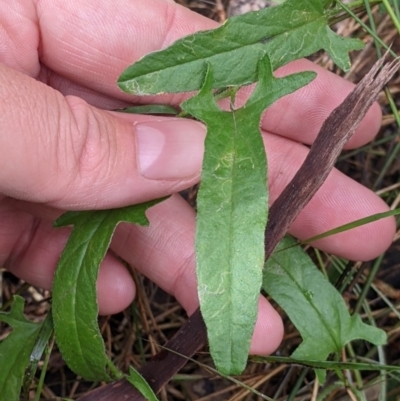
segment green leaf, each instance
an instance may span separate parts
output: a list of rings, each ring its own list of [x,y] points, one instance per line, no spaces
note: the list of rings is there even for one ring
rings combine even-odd
[[[263,288],[282,308],[299,331],[303,341],[293,354],[292,358],[308,361],[325,361],[331,352],[339,354],[346,343],[356,339],[362,339],[377,345],[385,344],[386,340],[386,335],[384,331],[363,323],[359,315],[351,316],[341,295],[316,267],[308,256],[299,246],[293,247],[297,242],[292,237],[285,237],[278,246],[275,252],[267,262],[264,271]],[[317,371],[320,383],[324,382],[325,376],[324,371]]]
[[[206,61],[210,64],[214,72],[213,88],[219,88],[232,85],[245,85],[257,81],[257,62],[267,52],[274,70],[279,67],[299,58],[308,56],[322,49],[326,51],[340,68],[347,71],[350,67],[348,51],[363,48],[363,43],[356,39],[339,37],[328,27],[327,12],[331,0],[288,0],[282,4],[239,16],[233,17],[217,29],[195,33],[177,41],[167,48],[147,55],[126,69],[119,78],[118,85],[124,91],[140,95],[173,92],[193,91],[201,88],[203,81],[203,68]]]
[[[37,369],[39,363],[42,358],[43,354],[48,346],[50,339],[53,333],[53,325],[52,314],[48,313],[45,319],[41,324],[41,327],[34,346],[31,353],[29,360],[29,364],[26,369],[24,378],[23,383],[23,392],[26,399],[29,399],[29,390],[32,382],[35,376]]]
[[[252,362],[267,364],[268,363],[276,363],[299,365],[316,369],[333,370],[340,370],[379,371],[396,372],[400,372],[400,366],[392,365],[387,365],[376,362],[376,363],[347,362],[331,361],[319,361],[295,359],[296,358],[274,356],[262,357],[252,356],[250,358]]]
[[[327,237],[333,235],[356,228],[369,223],[388,217],[400,215],[400,209],[396,209],[391,211],[379,213],[356,220],[350,223],[345,224],[312,237],[306,239],[302,241],[302,244],[307,244]]]
[[[266,108],[279,98],[307,84],[315,77],[314,73],[306,72],[277,79],[273,77],[270,63],[266,55],[259,63],[259,82],[251,96],[243,108],[229,112],[221,110],[215,102],[212,91],[213,71],[209,66],[203,88],[197,95],[182,104],[182,109],[206,123],[208,130],[206,139],[201,184],[197,200],[196,250],[198,289],[202,314],[206,324],[211,352],[218,370],[226,374],[239,374],[245,366],[257,312],[257,303],[262,280],[262,270],[264,262],[264,232],[267,218],[268,196],[266,181],[266,160],[264,147],[259,128],[261,115]]]
[[[135,368],[130,367],[129,372],[129,376],[126,376],[126,379],[149,401],[158,401],[158,400],[154,392],[146,380],[142,377],[140,373],[134,369]]]
[[[11,326],[14,330],[0,344],[0,389],[1,399],[9,401],[19,401],[25,370],[29,364],[31,354],[39,334],[42,327],[42,323],[34,323],[26,319],[23,313],[24,299],[18,296],[14,296],[14,301],[11,309],[9,313],[0,312],[0,322],[5,322]]]
[[[104,344],[97,324],[98,308],[96,294],[96,283],[100,264],[106,253],[117,225],[121,222],[125,222],[142,225],[148,225],[148,221],[145,215],[146,210],[164,199],[161,199],[137,205],[111,210],[79,212],[69,212],[60,217],[55,223],[55,227],[74,226],[66,246],[62,254],[56,270],[53,286],[53,316],[56,341],[62,353],[63,357],[73,371],[88,380],[97,381],[111,379],[109,369],[114,370],[113,366],[106,356]]]

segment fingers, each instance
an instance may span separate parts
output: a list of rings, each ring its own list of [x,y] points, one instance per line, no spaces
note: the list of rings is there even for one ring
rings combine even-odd
[[[150,227],[137,227],[124,224],[117,229],[112,245],[114,251],[169,293],[173,294],[190,315],[198,307],[196,283],[194,248],[195,212],[176,194],[168,200],[148,210]],[[307,238],[353,220],[388,210],[387,206],[370,191],[335,170],[291,227],[291,232],[301,238]],[[1,255],[9,255],[5,265],[21,277],[42,287],[47,287],[62,248],[66,241],[66,231],[50,231],[49,225],[27,230],[26,227],[32,227],[32,223],[26,215],[13,213],[6,208],[2,216],[2,238],[8,238],[2,244]],[[321,240],[318,244],[322,249],[353,260],[366,260],[377,256],[390,244],[395,228],[393,219],[384,219],[357,229]],[[269,177],[272,201],[276,198],[298,169],[307,152],[307,148],[278,136],[265,134],[265,139],[269,152]],[[118,310],[134,293],[131,280],[118,262],[110,257],[103,263],[103,269],[108,269],[105,274],[101,273],[98,284],[99,302],[103,311]],[[252,345],[252,352],[263,353],[271,352],[280,342],[282,327],[279,317],[265,300],[260,299],[260,310]],[[35,240],[24,237],[33,231]],[[260,339],[268,337],[271,341],[260,343]],[[12,231],[14,227],[24,226],[23,230]],[[120,298],[115,299],[116,287]]]
[[[149,53],[166,47],[181,37],[198,31],[217,27],[217,24],[172,2],[140,0],[133,3],[128,0],[114,2],[90,0],[79,6],[80,12],[78,18],[75,11],[76,7],[73,3],[60,1],[50,3],[40,2],[37,10],[42,37],[41,58],[44,63],[58,74],[91,89],[110,96],[135,102],[150,102],[154,100],[178,104],[183,100],[183,95],[141,98],[126,96],[119,91],[115,83],[121,72],[130,64]],[[306,87],[280,100],[267,111],[262,125],[265,130],[308,144],[314,140],[323,122],[335,107],[339,105],[353,88],[354,85],[306,60],[299,60],[284,67],[276,74],[280,76],[304,70],[312,70],[318,73],[317,79]],[[380,126],[381,116],[379,106],[375,104],[364,119],[356,133],[347,145],[348,148],[362,145],[371,140],[376,134]],[[116,16],[118,23],[109,24],[109,15]],[[66,91],[71,86],[67,83]]]
[[[370,190],[334,169],[316,194],[302,211],[290,228],[290,233],[300,239],[306,239],[337,227],[374,214],[388,211],[388,206]],[[375,258],[387,249],[395,234],[396,226],[394,218],[387,218],[371,224],[366,225],[332,236],[328,237],[313,244],[320,249],[351,260],[369,260]],[[270,202],[273,203],[298,170],[308,152],[307,148],[297,143],[288,141],[278,136],[268,134],[263,136],[268,155],[270,196]]]
[[[193,312],[198,306],[192,241],[194,233],[192,224],[194,220],[193,210],[177,195],[174,200],[169,202],[167,213],[171,217],[159,224],[156,216],[152,217],[152,226],[138,232],[134,226],[123,224],[117,229],[113,247],[119,250],[131,261],[135,258],[141,267],[143,272],[160,285],[164,285],[175,294],[189,313]],[[46,217],[54,216],[54,211],[47,211],[34,205],[18,203],[18,207],[14,206],[16,202],[9,200],[1,202],[0,215],[2,223],[0,227],[0,238],[6,238],[8,241],[0,241],[0,264],[24,280],[41,288],[50,290],[56,265],[70,233],[69,228],[53,230],[50,222],[33,217],[30,213],[21,211],[21,207]],[[97,283],[99,310],[100,314],[109,314],[116,313],[126,308],[132,301],[135,294],[135,287],[130,275],[118,258],[108,254],[102,264]],[[283,332],[282,321],[278,314],[264,298],[260,297],[259,304],[260,316],[256,327],[251,353],[269,354],[277,348],[282,338]],[[165,243],[165,224],[173,226],[169,240]],[[135,249],[131,251],[124,247],[131,247],[135,243]],[[164,265],[162,266],[162,253],[165,253]],[[152,257],[151,247],[153,247],[155,258]],[[149,245],[149,233],[152,240]],[[267,341],[264,333],[268,333]],[[173,291],[174,285],[178,291]],[[170,260],[173,255],[176,259]],[[176,214],[174,218],[170,213]]]
[[[35,7],[22,7],[22,2],[5,5],[7,13],[0,13],[0,33],[8,39],[14,26],[25,26],[24,30],[6,41],[0,52],[0,103],[2,112],[0,131],[0,193],[33,202],[40,202],[60,208],[78,209],[115,207],[138,202],[175,192],[192,184],[198,180],[203,151],[204,127],[191,121],[141,116],[122,116],[98,110],[75,96],[67,97],[30,77],[56,85],[61,92],[78,94],[100,105],[117,102],[138,100],[119,92],[115,84],[117,78],[126,66],[149,52],[165,47],[183,35],[217,26],[213,22],[165,0],[147,0],[87,1],[82,5],[56,0],[52,2],[31,2]],[[198,307],[193,250],[195,217],[193,211],[176,195],[148,212],[151,223],[149,228],[124,226],[117,230],[113,245],[115,251],[179,300],[190,314]],[[272,201],[282,191],[305,157],[306,148],[287,139],[311,143],[323,121],[352,88],[351,84],[302,60],[284,68],[278,74],[307,69],[318,70],[319,76],[311,85],[281,100],[268,111],[262,126],[277,135],[266,135]],[[49,225],[7,207],[1,215],[8,223],[1,227],[1,253],[5,266],[27,280],[46,287],[60,252],[66,241],[67,231],[52,231]],[[374,194],[335,171],[290,228],[291,232],[303,239],[356,219],[388,209]],[[382,252],[389,244],[394,232],[394,219],[387,219],[320,241],[321,248],[347,258],[367,260]],[[107,313],[121,309],[134,295],[134,284],[116,257],[108,256],[104,262],[98,284],[100,309]],[[261,297],[252,350],[262,354],[270,352],[278,345],[282,334],[282,323],[269,304]],[[375,106],[364,120],[349,146],[364,144],[376,133],[381,112]],[[178,104],[182,96],[163,96],[164,101]],[[259,342],[268,335],[269,344]],[[17,53],[22,48],[24,58]]]
[[[278,348],[283,338],[284,332],[284,328],[282,320],[280,316],[265,297],[260,296],[258,304],[258,315],[253,334],[250,350],[250,354],[259,355],[270,355]]]
[[[335,108],[339,106],[353,89],[354,85],[338,76],[307,60],[303,59],[289,64],[279,69],[275,75],[279,77],[308,70],[317,72],[317,78],[309,84],[290,95],[280,99],[265,112],[262,125],[265,130],[305,144],[312,144],[325,120]],[[380,128],[382,115],[379,103],[374,103],[358,127],[356,132],[346,145],[346,149],[359,147],[372,140]]]
[[[148,212],[150,227],[135,227],[128,225],[121,225],[115,234],[112,246],[114,251],[179,301],[190,316],[198,306],[194,249],[195,217],[194,211],[178,196],[174,196],[166,201],[152,208]],[[372,193],[335,170],[329,177],[326,185],[316,194],[309,207],[304,210],[291,228],[292,232],[303,238],[326,231],[346,222],[387,210],[387,206]],[[356,260],[367,260],[377,256],[388,247],[393,237],[395,227],[393,219],[384,219],[366,226],[340,234],[340,242],[332,236],[317,243],[323,250],[336,253],[340,256]],[[259,300],[259,313],[251,349],[253,353],[266,354],[272,352],[280,343],[282,336],[282,322],[277,314],[264,298]],[[276,198],[285,182],[290,180],[290,173],[286,177],[286,169],[282,169],[285,163],[284,156],[287,151],[286,159],[293,158],[293,173],[298,169],[301,157],[296,158],[297,151],[305,155],[306,149],[294,149],[293,153],[282,138],[272,136],[268,139],[270,147],[282,147],[281,152],[274,158],[270,164],[270,179],[273,180],[272,199]]]
[[[53,89],[29,77],[4,66],[0,65],[0,106],[3,111],[0,129],[0,192],[8,196],[33,202],[44,203],[63,209],[111,208],[140,202],[176,192],[194,184],[199,178],[204,147],[205,127],[201,124],[190,120],[161,118],[149,116],[123,116],[93,108],[77,97],[64,97]]]
[[[197,31],[217,27],[217,23],[191,11],[171,1],[157,0],[138,0],[133,3],[128,0],[110,2],[106,0],[91,0],[79,5],[79,15],[76,11],[77,5],[74,1],[66,2],[57,0],[51,4],[47,2],[40,2],[37,7],[38,20],[42,39],[40,56],[43,63],[52,70],[74,81],[103,93],[117,97],[122,95],[116,84],[117,79],[122,71],[130,64],[148,53],[166,47],[180,37]],[[112,15],[114,23],[109,22]],[[67,64],[60,60],[68,60]]]
[[[116,232],[112,246],[113,250],[168,292],[174,295],[190,315],[199,304],[196,295],[196,282],[194,270],[195,263],[194,250],[195,215],[191,208],[176,195],[168,200],[152,208],[148,212],[150,227],[133,227],[129,225],[122,225]],[[373,193],[335,170],[330,175],[325,184],[317,193],[309,205],[302,212],[291,228],[291,232],[302,238],[307,238],[351,221],[387,210],[387,206]],[[366,260],[378,256],[390,245],[395,229],[394,219],[389,218],[340,234],[340,241],[333,236],[319,242],[319,246],[324,250],[352,260]],[[283,150],[274,149],[278,154],[270,160],[271,199],[275,199],[298,168],[302,157],[296,157],[297,151],[305,157],[306,148],[302,152],[294,147],[292,152],[282,138],[271,136],[268,140],[270,147],[280,148]],[[294,166],[287,174],[286,162],[289,158]]]
[[[147,214],[150,221],[150,227],[141,227],[121,224],[115,233],[111,248],[119,255],[133,265],[151,280],[176,298],[190,315],[197,309],[198,305],[194,250],[195,214],[191,207],[179,196],[175,195],[166,201],[150,209]],[[283,327],[281,318],[265,298],[260,297],[259,304],[259,313],[251,347],[251,353],[264,354],[271,354],[279,345],[283,336]]]
[[[30,213],[24,212],[14,206],[14,201],[8,200],[0,203],[0,218],[2,222],[0,229],[0,264],[22,279],[41,288],[50,290],[52,284],[54,271],[61,253],[65,246],[71,229],[53,229],[51,222],[34,218]],[[135,286],[129,273],[119,259],[109,253],[102,263],[97,284],[99,310],[100,314],[108,314],[117,313],[126,308],[132,301],[135,295]]]

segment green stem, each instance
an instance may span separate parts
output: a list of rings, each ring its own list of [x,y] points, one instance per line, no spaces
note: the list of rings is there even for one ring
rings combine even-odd
[[[376,33],[375,23],[372,15],[371,6],[370,8],[372,2],[366,1],[368,0],[363,0],[365,5],[366,10],[368,14],[370,23],[371,25],[371,29],[358,18],[352,11],[349,7],[342,3],[338,1],[336,2],[344,9],[374,38],[375,45],[378,57],[379,59],[381,56],[381,52],[378,44],[387,50],[388,50],[391,55],[396,58],[398,57],[396,53],[391,50],[379,37]],[[400,143],[396,143],[395,147],[387,159],[382,169],[381,169],[377,179],[374,184],[373,189],[377,188],[388,170],[396,158],[400,151]],[[400,117],[395,103],[388,89],[385,87],[385,93],[388,99],[390,107],[395,118],[398,126],[400,127]],[[398,20],[393,13],[393,23],[400,28],[400,25]],[[388,0],[383,0],[381,1],[385,2]]]
[[[46,346],[45,357],[38,384],[35,395],[34,401],[40,401],[40,395],[41,395],[44,384],[45,377],[46,375],[49,362],[53,346],[54,346],[55,340],[54,334],[53,332],[51,341],[49,346]]]
[[[328,14],[328,21],[329,25],[333,25],[348,18],[348,12],[340,13],[337,12],[337,8],[333,8],[332,10],[328,11],[327,16]],[[366,9],[365,8],[364,0],[358,0],[347,4],[347,7],[351,10],[353,14],[357,14],[362,12]],[[373,5],[381,4],[383,0],[370,0],[368,4]],[[336,0],[337,3],[342,4],[339,0]]]
[[[370,289],[372,282],[374,279],[379,269],[383,259],[384,255],[384,254],[382,255],[376,259],[364,285],[361,293],[357,301],[356,305],[354,309],[354,314],[359,313],[363,304],[367,294]]]
[[[336,0],[338,5],[343,8],[346,12],[360,24],[370,35],[374,37],[374,40],[378,43],[394,57],[397,58],[397,54],[386,45],[362,20],[346,5],[340,1]]]
[[[396,143],[395,147],[386,160],[384,165],[379,174],[373,186],[373,189],[377,189],[381,182],[383,178],[394,161],[400,151],[400,143]],[[373,34],[372,35],[374,39],[377,55],[378,59],[382,57],[381,51],[379,46],[380,40],[376,32],[376,28],[370,4],[367,0],[363,0],[367,11]],[[400,127],[400,119],[398,111],[395,103],[387,86],[384,90],[393,114],[396,120],[398,127]],[[389,4],[387,0],[382,0],[388,12],[388,13],[397,29],[400,33],[400,25],[398,20]]]
[[[373,152],[373,148],[384,144],[390,141],[394,140],[398,137],[398,133],[394,133],[396,134],[393,134],[377,140],[372,143],[359,148],[353,151],[349,151],[342,155],[338,160],[340,162],[348,159],[360,153],[369,151]]]
[[[364,5],[364,0],[357,0],[352,2],[351,2],[346,5],[351,9],[354,9],[363,5]],[[379,4],[380,4],[385,0],[369,0],[369,4],[373,6]]]
[[[328,395],[332,395],[332,392],[337,389],[339,390],[343,389],[343,384],[339,382],[336,382],[334,383],[323,389],[323,390],[318,396],[317,401],[324,401],[325,399]]]
[[[113,380],[118,380],[123,378],[124,376],[116,367],[110,359],[107,359],[107,367],[109,370],[111,374],[109,375],[111,376]]]
[[[395,12],[397,20],[400,20],[400,16],[399,1],[397,0],[394,1]]]
[[[286,401],[293,401],[295,398],[300,388],[303,383],[305,377],[309,371],[309,369],[307,368],[303,368],[289,396]]]
[[[370,25],[371,25],[371,36],[373,37],[377,54],[378,59],[382,57],[382,55],[377,41],[378,37],[376,29],[376,27],[372,12],[371,6],[368,0],[363,0],[365,5],[365,9],[366,9]]]
[[[352,373],[354,374],[356,383],[357,383],[357,389],[360,391],[362,391],[363,387],[363,380],[360,371],[354,370]],[[351,359],[355,361],[356,355],[352,346],[352,344],[347,344],[346,347],[348,354],[349,354]],[[365,400],[366,399],[365,394],[363,391],[362,394],[363,400]],[[352,384],[350,383],[349,383],[350,385]]]
[[[373,189],[377,189],[389,168],[396,159],[400,151],[400,144],[398,141],[394,148],[388,157],[377,178],[373,186]],[[390,92],[388,88],[385,88],[385,93],[389,103],[391,109],[395,118],[397,126],[400,127],[400,117],[398,112],[397,107]],[[398,134],[396,134],[396,139],[398,139]]]
[[[399,34],[400,32],[400,24],[399,20],[391,6],[388,0],[382,0],[383,3],[388,13],[392,20],[392,21],[396,28]]]
[[[384,370],[380,370],[380,375],[381,381],[380,379],[381,387],[379,397],[379,401],[386,401],[387,399],[387,372]],[[369,322],[373,327],[377,327],[377,325],[372,315],[372,313],[369,305],[366,301],[364,304],[364,308],[367,314]],[[377,346],[379,362],[382,365],[386,365],[386,358],[383,346],[379,345],[380,346]]]

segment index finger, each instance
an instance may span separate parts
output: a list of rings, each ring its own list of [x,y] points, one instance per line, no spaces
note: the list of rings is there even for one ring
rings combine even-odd
[[[52,2],[37,2],[37,16],[41,35],[40,52],[40,60],[57,73],[84,86],[116,98],[142,102],[151,102],[155,97],[137,98],[121,93],[116,85],[117,78],[126,67],[150,52],[162,49],[181,37],[198,31],[218,27],[216,23],[189,10],[171,1],[159,0],[122,0],[111,2],[104,0],[98,1],[90,0],[78,5],[72,1],[66,2],[56,0]],[[317,71],[319,77],[308,86],[278,102],[269,109],[263,121],[262,127],[270,132],[309,144],[314,140],[322,123],[330,113],[345,97],[353,88],[352,84],[304,59],[284,67],[285,74],[307,69]],[[381,115],[379,108],[376,104],[367,115],[347,147],[356,147],[371,140],[379,128]],[[157,102],[178,103],[183,100],[183,94],[157,97]]]

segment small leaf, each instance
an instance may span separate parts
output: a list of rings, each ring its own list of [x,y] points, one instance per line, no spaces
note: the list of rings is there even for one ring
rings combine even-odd
[[[96,293],[96,283],[100,264],[106,253],[117,225],[121,222],[126,222],[142,225],[148,225],[148,221],[145,215],[146,210],[164,199],[154,201],[132,206],[111,210],[79,212],[69,212],[61,216],[55,223],[55,227],[74,226],[66,246],[62,254],[56,270],[53,286],[53,317],[56,340],[64,358],[73,371],[88,380],[96,381],[112,379],[106,367],[113,367],[106,355],[103,341],[97,323],[98,309]]]
[[[35,376],[37,369],[39,363],[42,358],[43,354],[48,346],[50,339],[53,333],[53,325],[52,314],[48,313],[45,319],[41,324],[40,331],[38,335],[30,356],[29,363],[25,372],[25,375],[23,383],[23,391],[26,399],[29,399],[29,390],[32,382]]]
[[[299,331],[303,341],[293,354],[292,358],[309,361],[325,361],[330,353],[340,353],[345,344],[356,339],[362,339],[377,345],[385,344],[386,340],[386,335],[384,331],[364,323],[359,315],[351,316],[341,295],[316,267],[306,253],[299,246],[293,247],[297,242],[292,237],[285,237],[278,245],[275,252],[266,263],[263,280],[263,288],[284,310]],[[324,372],[317,371],[321,385],[324,381],[325,377]]]
[[[120,88],[126,92],[140,95],[200,90],[203,82],[203,67],[206,62],[210,64],[214,72],[213,88],[221,88],[226,86],[251,84],[257,80],[257,62],[266,52],[269,56],[274,70],[281,66],[299,58],[308,56],[322,49],[326,51],[337,65],[344,70],[350,69],[349,51],[363,48],[361,40],[339,37],[328,27],[327,10],[332,1],[322,0],[288,0],[282,4],[274,7],[269,7],[260,11],[233,17],[225,22],[222,26],[214,30],[199,32],[180,39],[164,50],[152,53],[144,57],[124,71],[118,81]]]
[[[134,369],[135,368],[130,367],[129,372],[129,376],[126,376],[126,380],[128,380],[146,399],[150,401],[158,401],[158,400],[154,392],[146,380],[142,377],[140,373]]]
[[[9,401],[19,401],[20,397],[21,387],[23,382],[25,370],[29,364],[31,354],[39,334],[42,327],[42,323],[33,323],[26,319],[23,313],[24,299],[19,296],[14,296],[14,301],[11,309],[9,313],[0,312],[0,321],[7,323],[14,329],[0,344],[0,389],[1,399]]]
[[[269,60],[266,55],[259,63],[259,82],[245,106],[232,112],[222,111],[215,102],[212,91],[213,71],[209,66],[203,88],[197,95],[182,104],[182,109],[206,123],[208,130],[206,139],[201,184],[197,200],[196,256],[197,264],[198,290],[202,314],[206,324],[211,352],[218,370],[225,374],[239,374],[245,367],[257,312],[257,305],[262,279],[262,270],[264,262],[264,233],[267,217],[268,197],[266,181],[267,172],[265,151],[259,128],[261,115],[266,108],[279,98],[307,84],[315,77],[314,73],[306,72],[277,79],[273,77]]]

